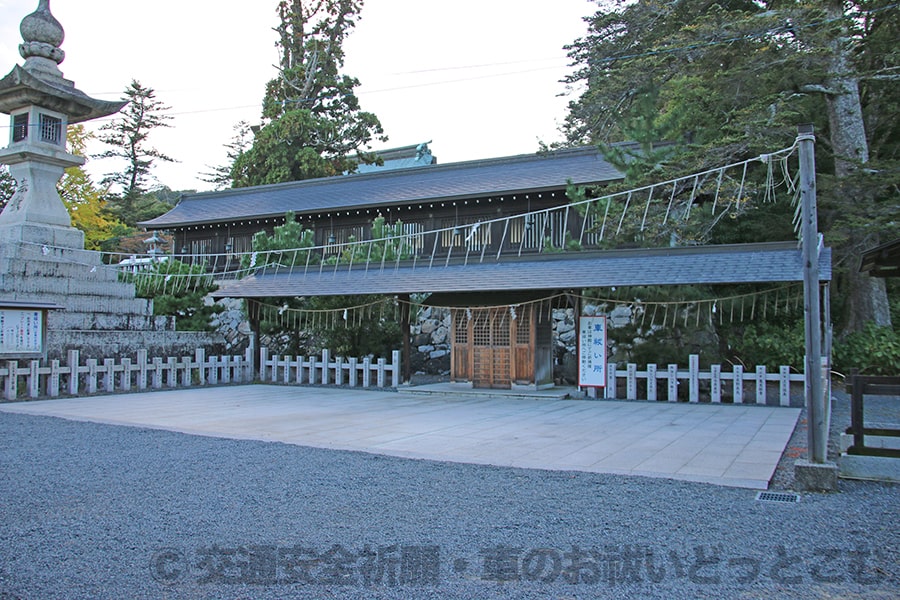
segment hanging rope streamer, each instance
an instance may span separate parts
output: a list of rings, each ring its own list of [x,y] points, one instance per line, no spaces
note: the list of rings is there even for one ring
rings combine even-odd
[[[791,309],[798,310],[802,296],[802,285],[798,283],[744,294],[696,300],[679,299],[662,301],[624,300],[625,290],[619,290],[615,298],[603,298],[573,294],[554,294],[541,298],[517,303],[475,307],[459,306],[429,305],[427,299],[420,302],[407,301],[394,297],[382,298],[365,304],[327,309],[310,309],[251,302],[250,318],[276,323],[286,329],[303,330],[356,326],[368,321],[399,321],[402,309],[407,306],[410,316],[425,308],[435,308],[461,312],[467,320],[478,319],[484,311],[502,313],[513,320],[533,307],[538,308],[538,321],[552,320],[554,308],[569,306],[576,300],[582,305],[605,307],[604,312],[612,313],[617,308],[629,308],[631,323],[644,327],[649,313],[649,328],[678,326],[679,318],[685,328],[691,323],[699,328],[702,314],[711,326],[717,317],[720,325],[724,324],[726,310],[729,322],[756,321],[758,304],[763,307],[762,319],[766,318],[768,306],[772,305],[775,316]]]
[[[797,176],[792,177],[789,160],[796,152],[796,144],[788,148],[740,162],[597,198],[589,198],[559,206],[470,223],[463,228],[461,244],[456,239],[461,224],[429,231],[409,226],[388,227],[386,237],[280,250],[169,255],[103,253],[101,265],[89,264],[94,269],[111,269],[153,293],[180,293],[199,290],[219,282],[244,278],[265,269],[272,273],[322,272],[343,269],[376,269],[399,268],[402,261],[412,261],[414,268],[423,249],[422,264],[427,253],[426,239],[433,235],[434,241],[427,267],[449,264],[453,248],[465,249],[462,262],[483,261],[492,231],[504,231],[495,259],[503,258],[503,243],[518,245],[518,249],[568,251],[565,232],[554,232],[554,227],[569,227],[569,209],[574,207],[582,217],[578,247],[598,245],[606,238],[638,232],[644,235],[654,227],[682,227],[698,213],[713,220],[695,235],[705,236],[728,211],[740,212],[749,199],[745,197],[749,167],[762,163],[766,167],[764,190],[758,195],[763,203],[775,201],[777,189],[783,188],[796,199],[799,192]],[[435,260],[444,250],[442,244],[449,248],[445,261]],[[709,209],[699,210],[708,197]],[[639,213],[628,219],[632,211]],[[628,222],[634,223],[630,232]]]
[[[637,299],[630,301],[623,301],[619,298],[601,298],[580,296],[582,303],[609,308],[610,314],[617,308],[629,308],[632,323],[644,327],[649,313],[650,329],[656,328],[658,314],[662,314],[661,327],[675,326],[680,315],[685,328],[688,324],[692,313],[694,325],[699,327],[701,314],[706,314],[708,323],[712,324],[717,316],[720,325],[724,324],[727,310],[727,320],[732,323],[757,320],[758,305],[762,306],[762,319],[766,320],[769,305],[773,306],[774,314],[777,318],[780,303],[782,313],[789,311],[793,302],[795,312],[799,308],[803,290],[802,284],[796,283],[765,290],[756,291],[746,294],[695,300],[645,301]]]

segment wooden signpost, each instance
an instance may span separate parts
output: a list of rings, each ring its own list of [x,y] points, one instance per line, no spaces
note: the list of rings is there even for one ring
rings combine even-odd
[[[27,303],[13,302],[0,302],[0,358],[41,358],[45,352],[47,316],[48,310],[62,308],[54,304]]]

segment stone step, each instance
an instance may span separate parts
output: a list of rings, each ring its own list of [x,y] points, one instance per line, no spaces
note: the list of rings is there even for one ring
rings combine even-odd
[[[116,269],[107,265],[88,265],[39,259],[0,258],[0,273],[22,277],[76,278],[107,282],[115,282],[119,280],[119,274]]]
[[[152,305],[151,300],[143,298],[84,295],[71,295],[63,293],[20,293],[16,294],[0,293],[0,299],[22,302],[51,303],[64,307],[64,311],[71,312],[124,314],[132,314],[143,315],[152,313]]]
[[[141,315],[152,314],[152,300],[144,298],[123,298],[72,295],[64,297],[63,301],[55,301],[66,307],[66,311],[71,312],[125,314],[136,314]]]
[[[133,297],[135,293],[133,284],[110,281],[94,281],[75,278],[35,277],[26,278],[4,274],[0,274],[0,294],[4,295],[27,296],[39,296],[56,294],[71,295],[94,295],[100,297],[126,298]]]
[[[542,389],[536,389],[532,386],[516,386],[511,389],[474,388],[470,383],[452,382],[444,382],[424,385],[404,387],[402,392],[415,395],[446,396],[476,398],[528,398],[561,400],[579,396],[578,389],[568,386],[555,386]]]
[[[122,314],[51,311],[48,316],[48,330],[110,330],[133,331],[167,331],[175,329],[175,317],[157,316],[146,314]]]
[[[19,242],[6,242],[0,245],[0,258],[5,258],[35,260],[49,260],[93,266],[102,266],[102,256],[99,252],[81,249],[55,247],[48,245]]]

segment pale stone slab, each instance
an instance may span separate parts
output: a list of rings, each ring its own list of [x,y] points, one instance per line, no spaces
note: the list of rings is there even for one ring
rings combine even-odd
[[[583,400],[534,399],[440,395],[420,396],[404,393],[302,386],[250,385],[0,404],[0,410],[122,425],[142,426],[210,436],[273,441],[324,448],[352,450],[403,457],[501,466],[662,477],[765,490],[791,434],[787,432],[767,433],[769,418],[757,418],[770,411],[785,412],[796,423],[800,410],[780,407],[734,407],[736,419],[710,419],[713,414],[727,414],[731,407],[689,404],[606,402]],[[736,427],[752,440],[744,444],[726,444],[730,427]],[[757,431],[751,435],[740,415],[746,409],[755,419]],[[665,424],[677,420],[683,424],[675,428]],[[649,429],[639,425],[649,421],[657,423]]]

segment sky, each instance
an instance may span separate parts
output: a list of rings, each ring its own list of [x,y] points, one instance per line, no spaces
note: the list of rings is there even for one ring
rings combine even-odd
[[[558,141],[567,103],[572,99],[561,80],[572,71],[563,46],[586,34],[584,18],[596,11],[596,2],[585,0],[366,0],[359,23],[344,44],[346,57],[343,72],[360,80],[357,90],[362,109],[378,115],[389,141],[372,145],[375,150],[428,142],[439,164],[536,152],[540,142]],[[170,107],[171,127],[154,131],[148,140],[152,146],[180,162],[158,164],[152,171],[158,182],[176,190],[212,188],[200,178],[214,166],[226,163],[226,144],[232,140],[237,122],[258,123],[266,82],[276,75],[276,0],[155,0],[151,3],[114,0],[51,0],[51,11],[65,28],[63,75],[88,95],[105,100],[118,99],[133,79],[156,91],[157,99]],[[0,0],[0,77],[24,60],[18,54],[20,20],[38,6],[38,0]],[[97,181],[117,164],[93,159],[85,169]],[[106,147],[96,141],[87,152],[100,152]],[[103,120],[88,123],[95,131]]]

